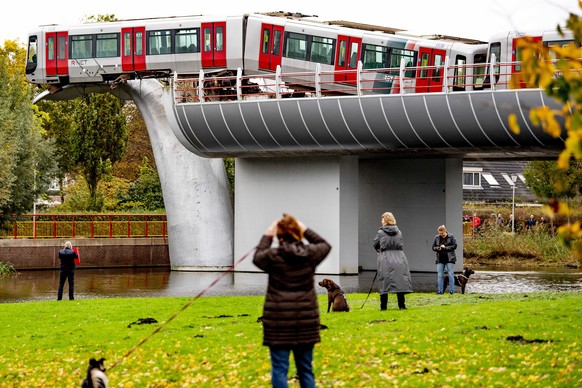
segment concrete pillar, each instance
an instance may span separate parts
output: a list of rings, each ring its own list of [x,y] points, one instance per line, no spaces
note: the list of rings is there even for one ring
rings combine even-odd
[[[358,157],[302,157],[291,158],[236,159],[235,230],[235,261],[253,249],[270,224],[284,213],[292,214],[321,235],[333,246],[328,258],[318,267],[317,274],[356,274],[358,265]],[[252,263],[252,254],[237,267],[237,271],[259,271]]]
[[[162,187],[168,223],[168,240],[171,268],[175,270],[211,270],[222,269],[232,265],[233,255],[233,214],[229,187],[222,159],[210,159],[197,156],[188,150],[178,141],[171,128],[172,123],[176,126],[174,112],[166,112],[165,107],[173,107],[170,89],[153,79],[136,81],[130,81],[123,87],[133,99],[142,114],[148,130]]]

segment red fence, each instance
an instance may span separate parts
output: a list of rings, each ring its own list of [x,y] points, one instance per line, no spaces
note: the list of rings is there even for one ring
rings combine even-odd
[[[25,214],[21,215],[3,216],[5,229],[0,230],[0,238],[25,238],[38,239],[75,237],[94,238],[112,238],[167,237],[167,220],[165,214]]]

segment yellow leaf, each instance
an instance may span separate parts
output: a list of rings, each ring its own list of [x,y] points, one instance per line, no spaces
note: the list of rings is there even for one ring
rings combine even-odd
[[[520,127],[518,122],[517,117],[514,113],[511,113],[509,116],[508,120],[510,129],[513,133],[518,134],[520,133]]]

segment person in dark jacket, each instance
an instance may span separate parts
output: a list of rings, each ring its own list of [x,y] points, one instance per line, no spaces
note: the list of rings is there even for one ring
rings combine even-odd
[[[59,250],[60,268],[60,272],[58,292],[58,300],[62,300],[64,284],[68,279],[69,293],[69,299],[74,301],[74,275],[76,266],[74,261],[78,256],[76,252],[72,248],[72,244],[70,241],[66,241],[64,248],[65,249]]]
[[[268,274],[268,287],[264,304],[262,321],[264,333],[262,344],[270,348],[272,387],[288,387],[287,377],[290,351],[293,352],[301,387],[315,387],[315,379],[312,366],[314,344],[320,342],[320,330],[319,307],[316,294],[314,274],[317,266],[323,261],[331,250],[331,246],[314,231],[306,227],[292,216],[284,214],[281,220],[273,222],[262,237],[256,249],[253,262],[259,268]],[[274,235],[278,238],[279,246],[271,247]],[[304,237],[310,244],[303,244]]]
[[[437,276],[437,294],[444,294],[444,271],[446,267],[449,279],[449,290],[450,294],[454,294],[454,267],[456,260],[456,255],[455,251],[457,247],[456,239],[452,234],[448,233],[445,226],[443,225],[438,227],[438,233],[435,237],[433,242],[432,249],[436,254]]]
[[[403,251],[403,243],[402,234],[397,225],[394,215],[390,212],[384,212],[381,218],[382,227],[378,230],[377,234],[373,241],[373,246],[378,253],[377,260],[377,265],[380,299],[380,310],[387,310],[388,292],[396,293],[399,309],[403,310],[406,309],[405,302],[405,294],[412,292],[411,278],[407,259]]]

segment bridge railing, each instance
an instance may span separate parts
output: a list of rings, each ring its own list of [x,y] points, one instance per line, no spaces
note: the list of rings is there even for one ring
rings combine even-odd
[[[11,238],[16,239],[20,238],[37,239],[66,238],[136,238],[167,237],[167,220],[165,214],[24,214],[22,215],[1,216],[4,220],[4,228],[0,230],[0,238]]]
[[[282,73],[279,66],[275,72],[250,75],[243,75],[242,70],[238,69],[237,73],[226,72],[222,75],[206,75],[202,69],[197,77],[190,76],[186,77],[175,75],[173,81],[175,104],[254,100],[259,99],[277,99],[293,97],[316,98],[328,96],[386,94],[407,94],[423,92],[449,93],[458,91],[501,90],[508,89],[511,76],[519,70],[519,63],[511,62],[497,62],[467,65],[451,65],[446,57],[444,64],[439,66],[406,67],[402,61],[400,67],[388,68],[364,69],[360,61],[356,69],[337,71],[322,71],[320,64],[316,64],[313,71]],[[494,74],[492,84],[489,74]]]

